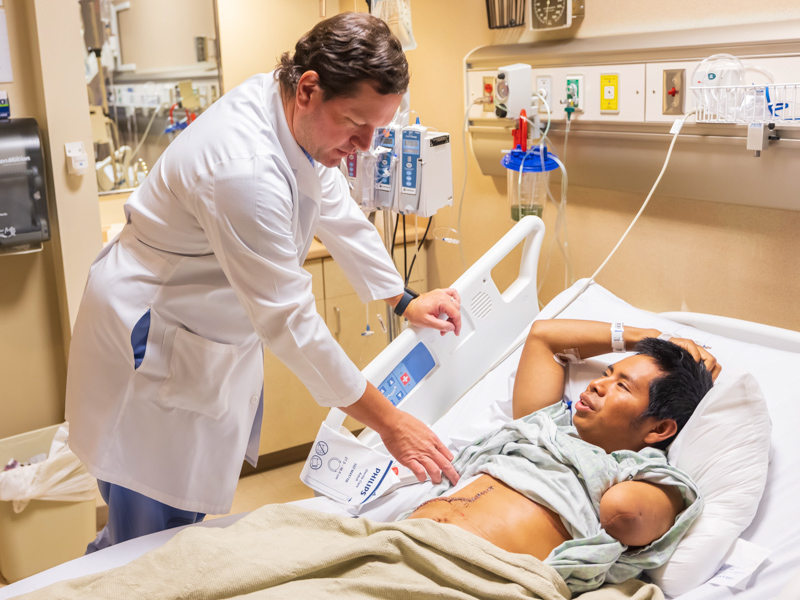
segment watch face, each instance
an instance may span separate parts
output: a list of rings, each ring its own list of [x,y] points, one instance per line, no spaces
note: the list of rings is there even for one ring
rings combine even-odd
[[[544,28],[562,26],[566,24],[566,18],[567,0],[533,0],[532,10],[533,14],[540,24],[540,28]]]

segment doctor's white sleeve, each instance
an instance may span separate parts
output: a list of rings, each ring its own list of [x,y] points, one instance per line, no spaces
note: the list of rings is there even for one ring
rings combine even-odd
[[[322,196],[320,220],[317,229],[317,234],[356,291],[361,301],[365,303],[372,300],[387,299],[402,294],[404,290],[403,281],[374,225],[369,222],[357,204],[350,196],[346,178],[338,169],[318,167]]]
[[[358,400],[366,389],[366,380],[333,337],[317,311],[311,285],[311,275],[299,265],[297,244],[293,232],[293,201],[289,180],[292,176],[288,166],[277,162],[270,156],[250,156],[217,164],[213,172],[195,187],[196,213],[225,274],[264,345],[296,374],[321,406],[347,406]]]

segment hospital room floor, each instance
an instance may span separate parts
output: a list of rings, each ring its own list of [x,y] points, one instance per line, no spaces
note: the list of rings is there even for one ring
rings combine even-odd
[[[299,476],[304,463],[299,462],[290,465],[241,478],[236,490],[230,514],[235,514],[254,510],[265,504],[282,503],[313,497],[313,491],[300,481]],[[107,511],[103,511],[105,506],[98,492],[98,525],[102,526],[107,516]],[[0,588],[8,584],[0,577]],[[211,519],[222,517],[226,515],[214,515],[206,518]]]

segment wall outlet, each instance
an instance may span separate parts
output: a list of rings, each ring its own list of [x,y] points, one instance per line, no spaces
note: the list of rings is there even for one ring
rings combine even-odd
[[[662,89],[662,114],[667,115],[681,115],[685,114],[685,100],[686,96],[685,73],[685,69],[669,69],[663,70]]]
[[[551,111],[553,110],[552,77],[550,76],[536,76],[536,86],[535,93],[542,91],[546,101],[549,106]],[[539,100],[538,107],[538,113],[547,113],[545,105]]]

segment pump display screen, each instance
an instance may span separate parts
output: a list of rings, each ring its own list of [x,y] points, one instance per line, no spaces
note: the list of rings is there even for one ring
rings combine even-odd
[[[420,341],[404,358],[383,381],[378,387],[379,391],[391,401],[396,407],[408,394],[435,366],[435,360],[424,344]]]
[[[405,147],[409,149],[418,149],[419,147],[419,141],[417,140],[406,140],[404,143]]]

